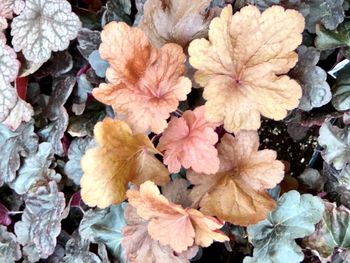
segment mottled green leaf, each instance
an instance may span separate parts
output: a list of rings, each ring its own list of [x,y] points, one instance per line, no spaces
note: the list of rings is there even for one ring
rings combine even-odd
[[[349,127],[345,127],[344,129],[341,129],[336,126],[333,126],[329,121],[325,121],[327,122],[323,123],[319,131],[319,136],[318,141],[320,145],[324,148],[321,153],[324,160],[328,163],[333,165],[336,169],[340,170],[345,167],[345,166],[350,160],[350,140]]]
[[[124,211],[127,203],[123,203],[118,206],[113,205],[106,209],[101,210],[99,209],[91,209],[85,213],[80,225],[79,230],[80,234],[83,238],[87,239],[92,242],[105,244],[110,251],[114,257],[118,258],[122,262],[124,262],[122,253],[121,242],[123,237],[122,230],[126,223],[124,215]]]
[[[319,49],[321,50],[332,49],[340,47],[345,47],[350,46],[350,22],[346,22],[342,24],[335,30],[328,30],[324,27],[323,26],[319,26],[316,28],[316,32],[317,36],[315,40],[315,46]]]
[[[350,210],[342,206],[337,207],[337,204],[331,203],[325,201],[324,203],[326,208],[321,221],[317,224],[315,232],[310,236],[303,240],[304,245],[318,252],[323,258],[327,258],[332,255],[335,248],[340,248],[345,249],[350,248]]]
[[[277,203],[277,209],[270,213],[267,218],[255,225],[248,226],[248,235],[250,240],[254,247],[253,257],[246,257],[243,263],[298,263],[303,260],[304,256],[301,249],[295,241],[295,239],[304,237],[313,233],[315,229],[314,225],[321,220],[324,210],[324,206],[320,198],[307,194],[301,195],[296,191],[293,190],[281,196]]]

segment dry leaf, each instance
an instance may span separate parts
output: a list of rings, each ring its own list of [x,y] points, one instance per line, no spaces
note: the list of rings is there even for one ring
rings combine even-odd
[[[162,152],[164,152],[164,164],[168,165],[168,168],[171,173],[175,173],[179,172],[182,166],[187,169],[191,167],[195,172],[209,174],[216,173],[219,168],[219,160],[217,156],[217,152],[215,145],[218,140],[218,136],[214,130],[214,125],[209,123],[204,116],[204,106],[200,106],[193,111],[186,111],[181,118],[172,117],[159,142],[158,149]]]
[[[302,92],[298,83],[285,75],[296,64],[298,57],[294,51],[302,41],[302,34],[304,27],[304,18],[300,13],[294,10],[286,10],[278,6],[274,6],[261,13],[255,6],[246,6],[232,16],[232,7],[228,6],[222,10],[221,16],[212,20],[209,31],[209,41],[205,39],[199,39],[192,41],[189,47],[190,61],[191,65],[198,70],[194,78],[204,89],[203,96],[207,101],[205,105],[206,109],[206,116],[209,121],[215,122],[224,121],[224,128],[231,132],[236,132],[242,129],[252,130],[260,128],[260,115],[276,120],[282,120],[286,115],[288,111],[298,106]]]
[[[135,208],[129,205],[125,211],[125,218],[128,224],[123,229],[123,234],[122,245],[126,261],[132,263],[189,263],[189,259],[193,258],[196,254],[198,250],[197,246],[192,247],[184,253],[178,254],[176,253],[168,246],[161,245],[157,240],[152,239],[147,230],[148,222],[137,215]]]
[[[157,240],[163,245],[168,245],[176,252],[183,252],[194,245],[198,245],[203,247],[207,247],[211,245],[213,241],[217,241],[221,242],[228,241],[228,237],[218,230],[224,224],[212,217],[205,216],[197,210],[191,208],[185,209],[178,205],[169,202],[160,192],[156,185],[152,181],[147,181],[140,186],[140,191],[131,189],[127,191],[128,203],[137,209],[137,214],[142,218],[150,221],[148,225],[148,232],[153,239]]]
[[[264,150],[258,151],[259,143],[259,139],[258,134],[254,131],[241,131],[235,136],[225,134],[217,148],[218,148],[220,163],[220,170],[214,175],[198,174],[192,171],[188,172],[187,176],[191,183],[195,185],[190,196],[194,203],[194,206],[199,205],[204,214],[216,216],[222,220],[228,221],[234,224],[243,225],[247,225],[254,224],[267,217],[267,213],[276,207],[275,201],[270,196],[266,190],[272,188],[283,179],[284,171],[284,164],[276,159],[276,152],[271,150]]]
[[[186,100],[187,95],[191,89],[191,81],[182,75],[186,72],[184,67],[185,56],[180,46],[176,44],[166,44],[160,49],[154,48],[140,29],[130,27],[125,23],[110,22],[101,33],[102,43],[99,50],[102,58],[108,61],[111,66],[108,69],[106,75],[111,84],[101,84],[98,88],[93,90],[93,94],[96,99],[106,104],[111,105],[116,112],[125,114],[127,121],[135,132],[144,132],[149,129],[156,133],[161,133],[167,126],[166,120],[172,112],[176,110],[180,100]]]
[[[167,43],[176,43],[184,47],[186,47],[192,39],[208,36],[207,35],[209,24],[214,15],[212,11],[208,10],[211,0],[198,0],[194,1],[184,0],[148,0],[144,6],[144,14],[139,26],[145,33],[154,46],[160,47]]]
[[[84,173],[80,181],[82,198],[85,203],[89,205],[104,208],[112,204],[117,204],[121,202],[125,199],[125,194],[129,181],[137,185],[149,180],[151,180],[160,185],[165,185],[169,180],[168,171],[164,166],[154,155],[159,153],[145,134],[133,134],[130,128],[125,122],[106,118],[102,122],[98,122],[95,127],[94,132],[98,147],[87,150],[81,161],[82,169]]]

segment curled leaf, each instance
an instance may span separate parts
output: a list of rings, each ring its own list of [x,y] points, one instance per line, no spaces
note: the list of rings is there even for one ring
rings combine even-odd
[[[34,262],[38,261],[41,258],[46,258],[54,252],[57,240],[56,239],[61,231],[61,220],[63,219],[65,204],[64,194],[58,191],[56,182],[52,181],[46,186],[42,186],[33,191],[29,192],[25,199],[26,206],[21,220],[15,224],[15,232],[19,242],[23,247],[23,254],[28,257],[29,261]]]
[[[243,263],[281,263],[285,262],[292,263],[298,263],[302,261],[304,256],[300,247],[296,244],[295,239],[304,237],[313,233],[315,229],[314,225],[320,221],[325,208],[320,198],[307,194],[301,195],[295,190],[283,194],[278,201],[278,208],[269,214],[268,218],[255,225],[248,226],[248,237],[254,247],[253,257],[246,257]]]
[[[300,46],[298,49],[298,55],[299,59],[297,64],[294,69],[290,72],[290,76],[298,81],[302,88],[303,94],[300,100],[299,108],[305,111],[309,111],[315,107],[320,107],[328,103],[332,98],[332,94],[329,86],[327,82],[327,73],[320,67],[316,66],[319,60],[320,56],[320,52],[316,49],[312,47]]]
[[[346,249],[350,249],[350,236],[347,234],[350,229],[350,210],[343,206],[336,207],[338,206],[336,204],[325,201],[324,204],[326,208],[321,221],[316,225],[316,230],[314,233],[303,240],[303,244],[309,248],[317,251],[323,258],[327,258],[331,256],[335,248]]]
[[[21,14],[13,19],[11,34],[13,36],[12,43],[16,52],[22,51],[27,60],[37,63],[42,63],[47,61],[50,57],[52,51],[61,51],[67,49],[70,41],[76,38],[81,25],[79,18],[72,12],[70,3],[65,0],[49,0],[45,1],[37,0],[26,0],[26,5]]]
[[[284,173],[284,164],[276,159],[276,152],[269,150],[264,150],[258,151],[259,143],[259,138],[257,133],[252,131],[241,131],[235,137],[225,134],[218,146],[219,157],[220,161],[220,167],[217,173],[211,175],[199,174],[190,170],[186,176],[194,186],[191,193],[191,198],[195,205],[199,205],[201,211],[205,214],[216,216],[220,219],[239,225],[247,225],[256,223],[266,217],[268,212],[274,209],[276,205],[272,197],[267,193],[267,189],[273,188],[283,179]]]
[[[157,240],[152,239],[148,232],[147,226],[149,221],[147,221],[138,216],[135,208],[129,205],[126,209],[125,214],[127,225],[123,229],[123,236],[122,245],[127,263],[128,262],[133,263],[161,263],[165,262],[170,263],[190,263],[189,259],[193,258],[198,251],[198,247],[194,246],[185,252],[180,254],[175,252],[168,246],[161,245]]]
[[[94,140],[92,138],[88,137],[83,137],[85,138],[77,138],[72,141],[69,147],[67,155],[69,160],[67,162],[64,169],[68,177],[73,180],[73,181],[76,185],[80,185],[80,179],[83,174],[80,163],[82,157],[85,153],[87,149],[92,148],[95,144]]]
[[[335,168],[339,170],[345,167],[346,164],[350,162],[350,150],[349,146],[350,142],[350,138],[349,127],[342,129],[332,125],[329,121],[325,121],[322,125],[319,131],[319,135],[318,142],[325,149],[321,153],[323,158],[327,163],[332,164]]]
[[[137,209],[137,214],[142,218],[150,221],[148,225],[148,232],[153,239],[157,240],[163,245],[168,245],[178,253],[183,252],[193,245],[197,245],[205,247],[209,246],[214,241],[224,242],[230,239],[221,232],[217,230],[224,225],[214,217],[205,216],[200,212],[191,208],[185,209],[178,205],[169,202],[160,192],[156,185],[152,181],[147,181],[140,186],[140,191],[131,189],[127,191],[128,203]],[[180,232],[181,236],[176,233]]]
[[[79,229],[80,234],[83,238],[95,243],[101,243],[105,244],[114,257],[118,258],[120,262],[124,262],[123,258],[123,254],[121,244],[123,236],[122,234],[122,230],[126,223],[124,216],[124,211],[127,203],[123,203],[119,206],[111,205],[110,207],[103,210],[99,209],[92,209],[86,212],[80,224]]]
[[[6,230],[6,227],[2,226],[0,226],[0,250],[1,260],[8,263],[13,262],[14,262],[21,259],[21,253],[20,246],[17,242],[16,236]]]
[[[344,68],[340,70],[337,74],[337,78],[333,88],[334,88],[333,96],[332,101],[333,106],[339,111],[345,111],[350,110],[350,73],[349,75],[350,66],[345,66]]]
[[[80,182],[82,188],[81,193],[84,202],[89,205],[104,208],[112,204],[117,204],[122,202],[125,198],[125,193],[129,182],[139,185],[147,180],[151,180],[160,185],[166,184],[169,180],[168,171],[164,166],[154,155],[159,153],[155,148],[147,136],[143,134],[133,134],[130,128],[125,122],[106,118],[101,122],[97,123],[95,127],[94,132],[98,147],[90,149],[86,152],[81,161],[82,169],[84,173]]]
[[[285,75],[297,62],[297,55],[294,51],[301,42],[304,25],[304,19],[301,14],[293,10],[286,10],[278,6],[273,6],[262,13],[254,6],[245,7],[232,16],[232,7],[228,6],[222,10],[220,17],[212,19],[209,31],[209,40],[199,39],[192,41],[189,47],[190,64],[198,70],[195,75],[195,81],[204,87],[203,97],[207,100],[205,107],[207,120],[213,122],[224,122],[224,128],[230,132],[237,132],[243,129],[253,130],[260,128],[260,115],[276,120],[281,120],[287,115],[287,111],[297,107],[302,92],[298,83]]]
[[[34,132],[34,127],[33,123],[22,123],[15,131],[11,131],[8,127],[0,124],[0,152],[2,153],[2,157],[0,161],[0,185],[3,185],[4,182],[9,183],[13,181],[16,176],[16,172],[20,167],[20,163],[21,157],[26,157],[33,154],[37,151],[38,143],[38,136]]]
[[[61,178],[60,174],[56,174],[55,170],[49,168],[53,160],[53,149],[50,143],[44,142],[39,145],[38,151],[35,154],[28,156],[25,160],[23,165],[19,170],[17,178],[12,182],[10,186],[19,194],[25,194],[32,187],[36,185],[39,181],[44,182],[48,182],[52,180],[59,182]]]
[[[125,114],[126,120],[135,132],[144,132],[149,129],[156,133],[161,133],[167,126],[166,120],[169,116],[171,112],[175,111],[180,101],[185,100],[191,89],[191,81],[187,78],[183,76],[185,72],[185,56],[181,47],[175,44],[167,44],[159,49],[154,48],[140,29],[130,27],[124,23],[112,22],[106,25],[102,33],[102,43],[99,50],[102,59],[107,60],[110,65],[106,74],[110,84],[101,84],[98,88],[93,90],[93,94],[96,99],[104,103],[112,106],[115,112]]]
[[[190,41],[195,38],[206,37],[210,21],[213,17],[213,13],[207,10],[211,0],[205,0],[189,1],[187,0],[148,0],[144,6],[144,13],[139,26],[145,33],[154,46],[160,47],[167,43],[176,43],[184,47],[188,45]]]
[[[181,165],[186,169],[190,168],[199,173],[213,174],[219,169],[219,160],[217,156],[217,151],[214,145],[218,142],[218,137],[214,130],[214,125],[209,123],[204,116],[204,106],[196,108],[194,111],[186,111],[181,118],[172,117],[159,142],[158,149],[162,152],[164,152],[164,164],[168,165],[168,168],[171,173],[176,173],[180,171]]]

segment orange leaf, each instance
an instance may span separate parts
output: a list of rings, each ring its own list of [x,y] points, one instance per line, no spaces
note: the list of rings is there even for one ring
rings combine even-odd
[[[165,185],[169,180],[168,172],[164,165],[153,155],[159,153],[155,148],[147,136],[143,134],[133,134],[128,125],[122,121],[106,118],[101,122],[97,123],[94,130],[95,137],[99,146],[88,150],[82,159],[81,164],[84,173],[81,179],[81,193],[83,201],[90,206],[96,206],[104,208],[112,204],[116,204],[122,202],[125,198],[125,194],[129,181],[138,185],[147,180],[151,180],[160,185]]]
[[[246,6],[232,16],[232,7],[228,6],[222,10],[221,16],[213,19],[210,25],[209,34],[209,41],[205,39],[197,39],[191,42],[189,47],[190,61],[191,65],[198,70],[195,75],[195,79],[204,89],[203,96],[207,101],[205,105],[206,109],[206,116],[209,121],[216,122],[223,121],[225,130],[232,132],[237,132],[242,129],[253,130],[260,128],[260,115],[277,120],[283,119],[288,111],[298,106],[302,91],[298,83],[285,75],[296,64],[298,57],[294,51],[302,41],[302,34],[304,27],[304,18],[300,13],[294,10],[285,10],[279,6],[274,6],[261,13],[256,6]]]
[[[204,107],[200,106],[193,111],[186,111],[181,118],[173,117],[172,118],[159,141],[158,149],[164,153],[164,164],[168,165],[168,168],[171,173],[176,173],[180,171],[181,165],[187,169],[191,167],[197,172],[201,172],[209,174],[215,173],[219,168],[219,160],[217,156],[217,151],[214,145],[218,142],[218,137],[214,130],[213,125],[206,121],[204,114]]]
[[[267,194],[266,189],[272,188],[283,179],[284,171],[284,166],[282,162],[276,160],[276,152],[269,150],[258,151],[259,142],[258,133],[251,131],[241,131],[234,137],[227,134],[222,138],[218,148],[220,163],[220,169],[216,174],[212,175],[198,174],[193,171],[189,171],[187,176],[191,183],[195,185],[191,192],[190,196],[195,206],[201,206],[200,211],[206,214],[216,216],[221,219],[236,224],[245,226],[250,224],[254,224],[266,217],[268,212],[275,208],[275,201]]]
[[[198,251],[198,246],[193,246],[186,251],[180,254],[176,253],[168,246],[161,245],[157,240],[152,239],[148,232],[148,222],[137,215],[135,207],[128,205],[125,211],[125,218],[128,224],[123,229],[123,233],[122,246],[126,261],[132,263],[189,263],[189,259],[193,258]]]
[[[137,209],[137,214],[145,220],[150,220],[148,227],[148,232],[153,239],[157,240],[163,245],[169,245],[175,252],[181,252],[186,250],[193,245],[197,245],[205,247],[209,246],[214,241],[218,241],[223,242],[230,239],[221,232],[217,230],[223,226],[221,222],[212,217],[205,216],[200,212],[191,208],[185,209],[178,205],[169,202],[160,192],[156,185],[152,181],[147,181],[140,186],[140,191],[134,190],[128,190],[127,195],[129,203]]]
[[[185,72],[185,56],[181,47],[176,44],[167,44],[159,49],[154,48],[140,29],[130,27],[126,24],[122,22],[112,22],[105,26],[101,34],[102,42],[99,50],[102,58],[108,61],[110,65],[106,74],[109,84],[102,84],[97,88],[93,90],[93,94],[96,99],[106,104],[111,105],[115,111],[126,115],[126,120],[135,132],[144,132],[149,129],[156,133],[161,133],[167,126],[166,119],[171,115],[169,114],[177,109],[179,102],[186,99],[192,85],[190,80],[183,76]]]
[[[207,11],[208,7],[210,4],[211,0],[197,0],[193,1],[189,0],[148,0],[144,6],[144,14],[139,26],[143,30],[150,40],[155,46],[160,47],[167,43],[173,42],[185,47],[189,44],[189,42],[195,38],[206,37],[207,35],[209,24],[214,15],[212,10]]]

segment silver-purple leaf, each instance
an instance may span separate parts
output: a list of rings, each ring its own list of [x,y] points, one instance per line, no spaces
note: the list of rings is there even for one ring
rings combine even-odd
[[[47,61],[50,57],[52,51],[61,51],[67,49],[70,41],[76,38],[79,30],[81,27],[81,23],[77,15],[73,13],[70,3],[65,0],[27,0],[25,8],[21,14],[13,19],[11,34],[13,36],[12,43],[16,52],[22,51],[27,60],[39,63]]]
[[[1,262],[4,262],[9,263],[14,262],[21,259],[21,253],[20,246],[16,240],[16,236],[6,230],[6,227],[2,226],[0,226],[0,250]]]
[[[27,257],[30,262],[36,262],[41,258],[46,258],[54,252],[57,241],[57,237],[61,230],[61,221],[62,221],[65,208],[65,201],[64,194],[58,191],[56,182],[52,181],[46,186],[41,186],[30,192],[29,192],[25,198],[25,208],[21,220],[15,224],[15,233],[20,244],[23,245],[23,253],[25,257]]]
[[[0,124],[0,151],[2,155],[0,161],[0,187],[4,183],[10,183],[15,179],[16,173],[20,166],[20,157],[26,157],[31,154],[36,152],[38,144],[38,139],[37,135],[33,132],[34,128],[33,123],[23,123],[15,131],[11,131],[7,126]]]
[[[43,182],[47,181],[48,182],[52,180],[59,182],[61,178],[60,174],[56,174],[55,170],[49,169],[54,159],[53,154],[53,148],[50,143],[44,142],[39,145],[39,149],[35,154],[31,155],[25,159],[23,165],[19,170],[17,178],[14,181],[10,186],[19,194],[24,194],[39,181]]]

